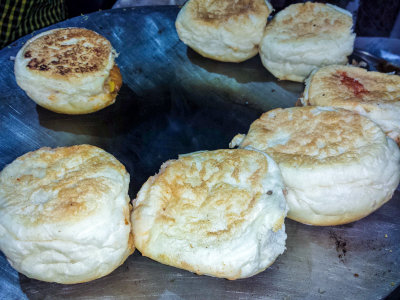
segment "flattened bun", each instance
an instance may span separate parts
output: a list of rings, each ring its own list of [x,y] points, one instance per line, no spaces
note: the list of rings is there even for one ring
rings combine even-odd
[[[369,118],[379,125],[386,134],[400,144],[400,76],[368,71],[359,67],[332,65],[320,69],[312,73],[306,81],[304,96],[302,99],[302,105],[310,105],[340,107],[349,110],[351,110]]]
[[[272,10],[272,6],[265,0],[189,0],[183,7],[177,16],[176,27],[179,37],[184,43],[203,56],[209,58],[220,61],[229,62],[240,62],[248,59],[254,56],[258,53],[258,47],[266,25],[268,17]]]
[[[26,92],[29,97],[39,105],[57,113],[74,114],[83,114],[97,111],[114,103],[118,91],[122,84],[122,78],[118,67],[114,61],[116,54],[109,41],[102,36],[90,30],[82,28],[63,28],[47,31],[33,37],[21,48],[16,57],[14,70],[17,83]]]
[[[399,183],[400,177],[400,151],[396,143],[385,135],[378,125],[361,115],[339,108],[309,106],[284,109],[276,109],[265,113],[250,126],[247,136],[239,135],[234,138],[230,146],[246,147],[250,146],[267,153],[277,162],[281,170],[283,179],[287,189],[287,199],[289,207],[288,218],[307,224],[318,225],[337,225],[356,221],[368,215],[377,209],[391,198]]]
[[[231,279],[248,277],[264,270],[284,251],[286,236],[284,224],[287,208],[283,193],[283,186],[279,169],[272,159],[263,153],[249,150],[218,150],[199,152],[182,156],[177,160],[170,160],[163,164],[158,174],[149,178],[140,190],[134,204],[134,210],[132,214],[132,222],[135,246],[144,255],[162,263],[184,269],[196,273]]]
[[[347,61],[347,56],[352,54],[355,36],[352,31],[352,17],[351,13],[333,5],[328,4],[305,2],[307,3],[294,4],[289,6],[277,14],[272,21],[268,24],[260,45],[260,55],[263,65],[276,77],[283,80],[288,80],[302,82],[311,72],[315,68],[333,64],[345,64]]]
[[[1,171],[0,176],[0,248],[15,269],[29,277],[45,281],[69,284],[89,281],[107,275],[124,262],[134,249],[130,229],[130,209],[128,193],[129,175],[122,164],[110,154],[99,148],[87,145],[51,149],[42,148],[19,157]]]

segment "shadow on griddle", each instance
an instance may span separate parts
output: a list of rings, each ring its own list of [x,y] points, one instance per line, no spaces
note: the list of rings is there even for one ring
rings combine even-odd
[[[237,63],[221,62],[203,57],[188,47],[187,50],[187,56],[193,64],[202,68],[208,72],[223,75],[236,80],[237,82],[242,84],[258,82],[272,82],[289,91],[294,93],[298,93],[302,91],[303,87],[302,83],[283,80],[279,80],[262,65],[259,54],[252,58],[241,63]]]
[[[124,84],[121,89],[114,104],[99,111],[90,114],[74,115],[61,114],[53,112],[36,105],[40,125],[48,129],[55,131],[60,131],[72,133],[78,135],[85,135],[103,138],[111,138],[124,133],[132,126],[141,121],[144,117],[143,112],[151,113],[148,109],[149,101],[138,96],[129,88],[127,84]]]
[[[234,78],[237,82],[242,83],[261,82],[265,82],[276,81],[275,77],[269,72],[264,68],[258,55],[250,59],[240,63],[221,62],[214,60],[206,58],[197,53],[188,47],[187,50],[187,56],[190,62],[202,68],[211,73],[214,73],[224,75],[230,78]]]
[[[206,276],[200,276],[184,270],[162,264],[143,256],[137,250],[123,264],[107,276],[91,281],[84,283],[66,285],[54,283],[44,282],[26,277],[25,275],[19,274],[19,278],[21,289],[26,295],[28,299],[35,300],[51,298],[63,299],[88,298],[117,298],[124,295],[145,295],[150,286],[154,295],[161,295],[157,298],[179,299],[183,299],[187,297],[188,286],[191,286],[195,282],[207,285],[210,289],[221,290],[228,288],[234,291],[243,289],[248,286],[250,281],[265,281],[262,276],[257,275],[249,279],[241,279],[233,281],[229,281],[225,279]],[[279,271],[270,266],[268,274]],[[150,279],[147,275],[150,271],[152,275]]]

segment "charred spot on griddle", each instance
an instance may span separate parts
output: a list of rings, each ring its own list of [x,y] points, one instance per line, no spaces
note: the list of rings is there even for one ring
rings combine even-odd
[[[345,262],[345,258],[347,251],[348,251],[346,247],[347,245],[347,241],[344,239],[338,236],[335,232],[331,231],[330,234],[330,238],[334,240],[337,253],[338,253],[338,257],[340,261],[344,263]]]

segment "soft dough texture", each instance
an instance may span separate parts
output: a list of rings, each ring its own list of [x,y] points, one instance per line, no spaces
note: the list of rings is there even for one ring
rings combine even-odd
[[[268,17],[272,10],[272,6],[266,0],[189,0],[183,7],[179,13],[176,22],[176,28],[180,39],[186,44],[204,57],[226,62],[240,62],[248,59],[254,56],[258,53],[258,46],[262,37]]]
[[[218,150],[193,153],[182,156],[177,160],[170,160],[163,164],[158,174],[149,178],[139,192],[134,204],[134,210],[132,214],[132,223],[135,245],[142,254],[162,263],[191,271],[196,273],[231,279],[248,277],[264,270],[284,251],[286,236],[284,224],[287,209],[283,193],[283,185],[279,169],[272,159],[263,153],[249,150]]]
[[[278,163],[288,193],[286,198],[289,206],[288,217],[302,223],[316,225],[336,225],[348,223],[363,218],[377,209],[391,198],[400,181],[400,150],[394,141],[386,136],[376,124],[361,115],[342,109],[336,109],[328,107],[301,107],[299,108],[277,109],[265,113],[251,125],[247,135],[237,135],[232,141],[230,146],[246,147],[250,146],[267,153]]]
[[[304,95],[302,99],[302,105],[310,105],[339,107],[356,112],[369,118],[379,125],[386,134],[400,144],[400,76],[368,71],[359,67],[333,65],[322,68],[312,73],[306,81],[306,85]]]
[[[55,112],[70,114],[81,114],[94,112],[114,103],[118,91],[122,84],[122,78],[118,67],[114,61],[116,53],[107,39],[93,31],[82,28],[62,28],[44,32],[28,40],[16,56],[14,69],[17,83],[28,95],[32,99],[39,105]]]
[[[347,61],[347,56],[352,54],[355,36],[352,32],[352,17],[350,13],[333,5],[328,4],[305,2],[307,3],[295,4],[291,5],[279,12],[267,26],[263,37],[260,44],[260,55],[263,65],[276,77],[283,80],[288,80],[301,82],[309,75],[314,68],[320,67],[333,64],[345,64]]]
[[[0,174],[0,248],[15,269],[29,277],[41,280],[66,284],[84,282],[107,275],[124,262],[127,257],[134,251],[133,240],[130,231],[130,209],[128,193],[129,175],[122,164],[117,161],[112,155],[94,146],[82,145],[55,149],[43,148],[23,155],[4,168]]]

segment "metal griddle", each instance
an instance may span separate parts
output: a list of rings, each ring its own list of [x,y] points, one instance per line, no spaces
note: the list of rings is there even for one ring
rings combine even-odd
[[[293,106],[304,88],[302,84],[277,80],[263,68],[258,56],[241,64],[221,63],[203,58],[185,46],[177,37],[174,22],[179,9],[175,7],[144,7],[110,10],[79,17],[54,25],[49,28],[74,26],[92,29],[107,37],[119,54],[117,62],[121,69],[124,83],[115,104],[96,113],[79,116],[57,114],[37,106],[17,85],[14,79],[12,58],[31,34],[0,51],[0,169],[24,153],[46,146],[54,147],[86,143],[96,145],[115,155],[127,168],[131,176],[130,197],[135,198],[137,192],[146,179],[157,172],[162,162],[188,152],[225,148],[236,133],[246,133],[250,124],[264,112],[273,108]],[[30,279],[14,271],[0,252],[0,287],[8,283],[9,290],[0,291],[0,298],[12,295],[18,298],[24,294],[31,299],[75,298],[82,299],[100,298],[137,299],[249,299],[380,299],[386,297],[400,285],[400,193],[396,191],[394,198],[373,214],[357,222],[342,226],[330,227],[307,226],[287,219],[287,249],[269,269],[253,277],[234,281],[197,275],[172,267],[166,266],[141,256],[138,250],[120,267],[108,276],[88,283],[72,285],[48,283]]]

